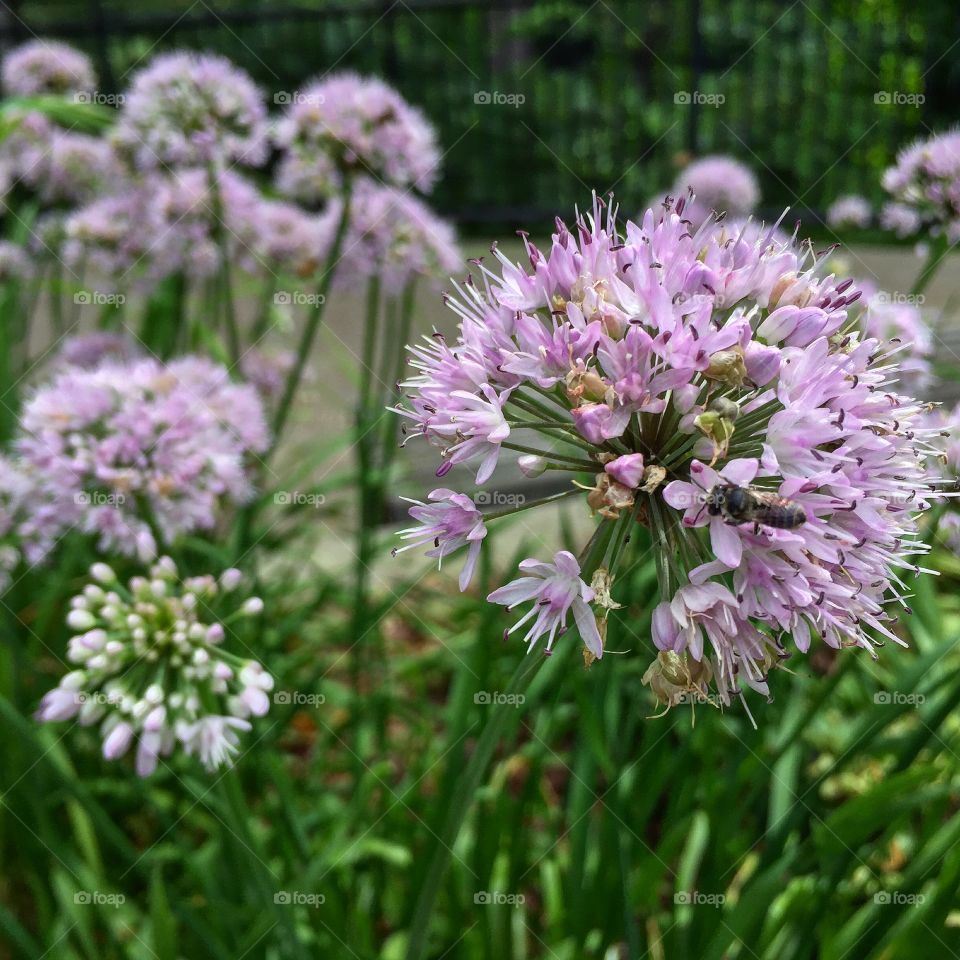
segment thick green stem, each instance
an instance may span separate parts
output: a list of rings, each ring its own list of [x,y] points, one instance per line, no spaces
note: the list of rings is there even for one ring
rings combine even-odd
[[[355,734],[359,739],[360,721],[362,714],[360,693],[361,665],[364,661],[370,662],[367,634],[369,566],[373,558],[372,534],[376,522],[379,497],[375,458],[376,436],[372,421],[372,405],[375,358],[381,310],[380,277],[372,277],[368,284],[364,328],[361,350],[361,378],[354,423],[355,427],[354,441],[357,459],[357,523],[355,539],[355,558],[350,643],[349,670],[354,701],[353,724]],[[359,762],[361,747],[358,741],[353,751],[358,761],[356,772],[358,779],[363,770]],[[377,641],[377,667],[385,666],[385,656]],[[376,686],[380,685],[380,669],[376,669]],[[374,640],[379,641],[379,631],[373,626]],[[382,691],[375,689],[375,699],[379,699]],[[375,712],[379,716],[382,711],[378,708]]]
[[[219,175],[212,164],[207,171],[213,206],[214,228],[220,256],[219,281],[220,295],[222,299],[223,317],[231,363],[236,364],[240,357],[240,339],[233,294],[232,271],[231,265],[232,253],[228,247],[226,226],[224,220],[224,208]]]
[[[400,316],[395,345],[392,375],[387,385],[387,394],[384,407],[388,407],[394,398],[394,393],[403,374],[405,358],[404,351],[410,336],[416,300],[416,275],[406,283],[402,294]],[[382,443],[381,466],[382,481],[386,484],[396,451],[396,424],[393,414],[386,418]]]
[[[349,221],[351,196],[349,182],[343,200],[343,207],[332,246],[317,286],[317,300],[303,328],[293,368],[289,375],[274,419],[272,444],[265,460],[273,453],[283,433],[293,400],[302,379],[303,373],[324,313],[327,296],[340,255]]]
[[[927,254],[925,262],[911,289],[911,296],[920,296],[931,282],[951,247],[945,236],[940,236],[933,241]]]

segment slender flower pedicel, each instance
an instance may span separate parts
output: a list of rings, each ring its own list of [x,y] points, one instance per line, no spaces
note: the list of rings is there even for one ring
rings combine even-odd
[[[228,570],[218,579],[209,575],[179,579],[176,564],[165,556],[150,568],[147,576],[136,576],[123,585],[109,565],[99,562],[91,568],[91,582],[72,601],[66,623],[75,632],[68,645],[67,659],[77,667],[62,678],[58,686],[45,695],[36,714],[40,721],[62,721],[76,717],[82,725],[99,725],[106,760],[118,760],[136,744],[135,770],[142,778],[153,774],[161,756],[169,756],[178,744],[187,755],[195,754],[209,772],[231,763],[238,751],[239,733],[251,730],[250,718],[268,713],[273,679],[258,662],[223,650],[228,626],[241,618],[255,616],[263,609],[258,597],[241,602],[235,595],[239,571]],[[221,612],[227,604],[233,611],[226,616]]]
[[[583,495],[599,526],[579,557],[562,550],[551,563],[524,561],[521,578],[491,594],[493,603],[534,605],[508,634],[523,627],[529,648],[545,635],[548,651],[573,617],[591,659],[603,654],[609,611],[632,598],[614,595],[628,542],[652,548],[657,564],[659,599],[652,620],[652,648],[660,651],[644,679],[668,707],[685,695],[729,703],[743,685],[768,694],[768,673],[796,651],[806,653],[815,637],[834,648],[860,646],[872,653],[885,639],[900,643],[890,603],[907,610],[908,578],[920,573],[917,515],[928,507],[938,482],[928,465],[940,442],[940,429],[929,422],[929,407],[904,394],[898,371],[901,344],[884,339],[887,323],[863,308],[854,281],[825,273],[826,256],[772,228],[727,225],[721,215],[697,225],[686,218],[686,199],[670,200],[623,225],[600,200],[570,228],[560,220],[546,252],[525,238],[528,266],[512,263],[495,248],[498,273],[477,261],[480,283],[470,276],[447,301],[461,319],[455,343],[435,334],[410,348],[413,374],[405,383],[407,436],[421,436],[440,451],[439,474],[452,478],[457,463],[477,470],[476,483],[484,483],[496,463],[518,454],[517,477],[568,474],[571,483],[558,496]],[[447,522],[449,507],[428,517],[418,505],[420,527],[404,533],[445,553],[468,543],[466,515]],[[444,504],[474,502],[448,489],[434,492]],[[618,644],[643,641],[623,621]],[[483,516],[485,527],[512,511]]]

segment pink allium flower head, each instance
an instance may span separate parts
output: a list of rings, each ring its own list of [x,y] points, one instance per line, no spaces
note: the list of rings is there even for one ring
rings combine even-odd
[[[332,241],[329,219],[310,213],[291,203],[262,199],[249,209],[248,223],[242,225],[243,233],[248,235],[253,254],[267,269],[311,278],[316,272]]]
[[[872,218],[872,207],[867,199],[859,195],[845,195],[838,198],[830,206],[827,211],[826,218],[827,224],[834,229],[855,228],[863,229],[869,226]]]
[[[170,755],[178,744],[186,755],[196,754],[209,772],[232,763],[239,741],[237,733],[251,730],[250,717],[263,716],[269,709],[273,679],[257,661],[247,661],[237,668],[237,657],[222,652],[224,607],[230,607],[229,621],[242,615],[241,597],[229,595],[210,574],[180,579],[175,563],[165,556],[149,568],[147,576],[136,576],[122,586],[110,566],[98,563],[90,585],[72,600],[67,622],[75,634],[68,643],[67,658],[77,668],[64,676],[58,686],[43,696],[36,719],[47,722],[77,718],[82,725],[99,725],[105,760],[118,760],[136,744],[135,770],[142,778],[154,773],[160,757]]]
[[[934,235],[945,234],[952,243],[960,239],[960,130],[952,130],[915,143],[900,152],[895,165],[887,169],[882,178],[882,184],[895,203],[883,211],[882,222],[902,236],[914,232],[920,227],[927,227]],[[912,209],[916,225],[912,230],[909,215]]]
[[[54,361],[59,365],[87,369],[95,368],[106,362],[126,362],[141,358],[144,353],[130,336],[120,333],[105,331],[97,331],[65,337]]]
[[[62,259],[73,269],[84,267],[93,271],[106,283],[118,287],[133,286],[137,268],[150,263],[149,254],[158,237],[162,237],[159,224],[151,221],[147,194],[131,187],[100,198],[68,215],[60,225],[62,236]],[[60,249],[60,238],[55,235],[40,235],[37,240],[48,255]]]
[[[752,236],[711,218],[692,226],[683,197],[644,213],[638,222],[617,223],[616,210],[599,201],[570,228],[560,220],[546,250],[526,240],[526,262],[514,263],[493,247],[498,271],[478,263],[480,282],[457,285],[447,302],[461,320],[455,342],[436,335],[411,348],[412,376],[404,383],[406,432],[439,448],[442,474],[454,463],[477,465],[480,484],[507,450],[524,454],[525,477],[531,464],[577,478],[563,496],[582,495],[602,525],[579,560],[562,552],[552,564],[526,564],[527,577],[491,596],[495,603],[534,600],[528,643],[545,633],[552,644],[569,608],[592,655],[607,627],[619,565],[638,521],[648,527],[658,561],[659,604],[652,633],[660,657],[647,677],[661,691],[684,677],[698,697],[710,682],[724,703],[739,693],[738,682],[766,692],[768,674],[787,654],[787,639],[803,654],[816,636],[832,647],[862,646],[873,654],[873,635],[899,641],[886,605],[905,602],[905,577],[920,572],[913,556],[927,549],[917,534],[917,516],[937,493],[928,462],[939,446],[939,430],[927,423],[928,409],[898,386],[900,345],[886,340],[887,329],[863,332],[859,288],[825,270],[827,257],[771,228]],[[484,517],[487,526],[505,512]]]
[[[673,187],[673,194],[683,197],[692,192],[696,198],[686,207],[685,214],[696,226],[702,223],[713,209],[718,213],[726,213],[731,217],[744,217],[752,213],[759,203],[760,193],[756,177],[748,167],[733,157],[721,155],[710,155],[695,160],[680,172]]]
[[[138,169],[147,170],[169,166],[205,166],[211,163],[239,163],[256,166],[265,161],[268,142],[266,108],[262,94],[248,74],[219,55],[175,52],[159,55],[134,76],[112,136],[120,151],[130,156]]]
[[[897,381],[900,389],[922,396],[926,395],[933,380],[931,361],[934,347],[933,334],[914,298],[908,294],[889,293],[875,289],[872,284],[863,281],[860,286],[864,293],[861,323],[866,336],[892,344],[896,349],[896,357],[899,367]]]
[[[920,230],[922,223],[921,217],[915,208],[904,203],[890,202],[883,206],[880,216],[880,224],[886,230],[892,231],[898,238],[904,238],[912,236]]]
[[[53,129],[43,152],[31,158],[32,163],[21,171],[21,180],[35,191],[44,203],[82,203],[90,200],[108,188],[116,190],[125,176],[121,165],[108,142],[100,138],[77,133]]]
[[[463,262],[453,226],[435,215],[421,200],[398,188],[379,186],[367,178],[359,178],[353,191],[348,229],[335,278],[338,286],[353,287],[359,278],[367,279],[375,275],[380,277],[385,290],[396,294],[412,277],[423,277],[437,285],[443,283]],[[331,226],[328,232],[330,241],[340,213],[340,202],[334,202],[326,219]]]
[[[296,356],[292,351],[281,351],[269,353],[256,347],[247,350],[241,358],[240,367],[244,379],[257,389],[263,399],[267,401],[278,399],[281,395],[289,374],[295,364]]]
[[[96,86],[97,78],[90,59],[83,53],[68,45],[59,42],[46,40],[34,40],[21,45],[5,55],[0,68],[4,93],[8,96],[32,96],[42,94],[76,94],[90,91]]]
[[[275,142],[285,153],[278,174],[278,184],[282,190],[301,199],[314,200],[340,192],[344,175],[357,173],[371,176],[397,186],[411,186],[428,193],[439,175],[440,157],[434,129],[421,112],[407,103],[394,89],[379,79],[343,72],[317,80],[293,97],[275,131]]]
[[[33,272],[31,260],[26,250],[18,244],[8,241],[0,241],[0,283],[13,279],[21,279],[31,276]]]
[[[414,541],[406,546],[393,550],[394,554],[432,542],[433,548],[425,554],[442,562],[443,557],[469,544],[469,551],[460,575],[459,584],[461,591],[466,590],[472,578],[480,552],[481,543],[487,532],[481,513],[471,498],[448,489],[438,488],[428,495],[429,503],[413,502],[408,514],[421,525],[400,531],[401,539]]]
[[[210,276],[219,269],[222,253],[218,240],[217,209],[221,211],[227,254],[236,264],[246,269],[256,269],[265,263],[266,255],[263,238],[271,233],[258,231],[257,222],[262,200],[256,188],[243,177],[230,171],[219,172],[213,182],[207,169],[193,168],[146,175],[139,184],[101,198],[69,215],[65,225],[63,259],[70,267],[93,266],[106,282],[118,288],[141,287],[148,289],[167,276],[178,272],[197,279]]]
[[[225,369],[205,359],[188,357],[163,365],[149,359],[129,363],[105,362],[91,370],[67,367],[27,400],[15,445],[34,490],[17,527],[30,562],[41,562],[61,536],[74,529],[96,536],[100,550],[150,556],[156,552],[158,540],[171,544],[179,535],[212,528],[224,506],[245,501],[251,493],[247,459],[267,446],[268,435],[261,403],[252,387],[231,383]]]

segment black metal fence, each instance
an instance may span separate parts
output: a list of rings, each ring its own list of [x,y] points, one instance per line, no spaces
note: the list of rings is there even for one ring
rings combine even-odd
[[[952,1],[909,5],[899,0],[584,0],[396,0],[319,3],[313,7],[183,0],[158,9],[128,2],[8,2],[6,40],[16,43],[34,34],[60,37],[87,49],[98,61],[107,92],[122,89],[131,73],[156,51],[177,47],[217,49],[249,70],[278,102],[314,75],[345,67],[386,76],[439,126],[446,150],[445,175],[435,197],[438,208],[466,222],[531,222],[586,200],[590,189],[613,190],[630,209],[668,187],[685,153],[729,152],[753,166],[761,180],[765,209],[821,210],[841,192],[856,191],[880,199],[879,175],[899,147],[913,137],[948,125],[957,117],[960,10]]]

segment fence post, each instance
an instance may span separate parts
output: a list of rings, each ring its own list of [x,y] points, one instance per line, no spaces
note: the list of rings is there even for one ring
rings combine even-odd
[[[115,81],[109,55],[108,21],[104,14],[101,0],[89,0],[90,19],[93,26],[93,39],[101,85],[111,92],[116,92]]]
[[[699,88],[703,62],[703,51],[701,27],[701,0],[690,0],[690,54],[691,100],[689,113],[687,138],[689,150],[694,157],[699,153],[699,126],[700,106],[695,95]]]

